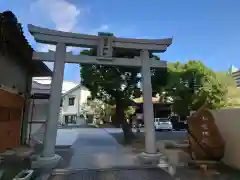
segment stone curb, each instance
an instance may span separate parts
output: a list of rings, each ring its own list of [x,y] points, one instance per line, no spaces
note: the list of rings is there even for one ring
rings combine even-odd
[[[66,175],[74,173],[77,173],[79,171],[96,171],[101,172],[113,170],[115,171],[128,170],[147,169],[158,169],[160,168],[155,165],[143,165],[139,166],[122,166],[107,168],[99,168],[85,169],[86,168],[79,169],[56,169],[52,171],[52,175]]]

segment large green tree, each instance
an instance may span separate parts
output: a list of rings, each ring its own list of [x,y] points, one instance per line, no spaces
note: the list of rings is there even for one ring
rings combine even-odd
[[[130,140],[132,135],[131,130],[131,126],[127,122],[125,116],[125,112],[128,108],[128,106],[132,105],[132,98],[140,96],[140,90],[139,85],[141,78],[139,75],[140,70],[139,68],[125,67],[114,67],[110,66],[96,65],[85,64],[81,66],[81,78],[82,84],[86,86],[91,92],[92,98],[99,99],[104,102],[111,105],[115,105],[116,114],[113,118],[113,122],[117,125],[121,125],[124,133],[125,140]],[[125,57],[132,58],[138,54],[135,52],[127,51],[129,52],[123,51],[114,51],[114,57]],[[93,49],[89,50],[85,50],[80,53],[91,56],[96,56],[96,51]]]
[[[91,99],[89,98],[86,103],[84,103],[81,107],[81,111],[86,115],[93,115],[93,117],[99,120],[99,119],[103,121],[109,121],[110,117],[112,116],[115,108],[114,107],[114,106],[109,105],[98,99]]]
[[[161,95],[164,91],[166,88],[166,86],[168,82],[168,69],[167,67],[165,68],[151,68],[152,75],[151,78],[153,94],[153,97],[157,96],[156,95],[156,94],[160,94]],[[159,57],[157,56],[153,56],[155,59],[159,61]]]
[[[224,89],[225,89],[226,93],[225,102],[224,106],[227,107],[240,107],[240,90],[237,86],[236,82],[231,74],[227,72],[216,72],[217,77],[222,84]]]
[[[201,61],[189,61],[186,63],[177,62],[175,63],[168,63],[168,84],[164,88],[166,95],[172,98],[173,106],[173,110],[182,116],[187,116],[191,110],[196,110],[205,104],[210,108],[216,108],[220,107],[224,105],[225,99],[226,90],[213,71],[205,66]]]
[[[141,82],[141,68],[123,67],[115,67],[99,65],[91,65],[85,64],[81,66],[81,76],[82,84],[86,86],[91,92],[93,98],[99,99],[104,102],[111,105],[115,105],[116,112],[113,121],[117,126],[121,124],[124,134],[125,140],[129,140],[132,135],[131,130],[131,125],[126,122],[126,116],[129,116],[129,106],[133,103],[132,99],[141,96],[141,90],[140,86]],[[152,74],[153,94],[160,90],[166,83],[166,78],[167,72],[166,68],[160,69],[152,68],[151,70]],[[128,51],[120,50],[112,52],[114,57],[122,57],[133,58],[136,56],[140,56],[140,51]],[[92,49],[91,50],[87,50],[80,52],[83,54],[92,56],[96,56],[96,50]],[[150,54],[150,58],[154,58],[159,61],[159,57]],[[158,85],[155,84],[158,83]]]

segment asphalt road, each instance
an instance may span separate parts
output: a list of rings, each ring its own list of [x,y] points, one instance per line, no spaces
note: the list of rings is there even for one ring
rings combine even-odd
[[[176,131],[172,130],[174,131],[155,131],[156,136],[156,140],[183,140],[187,139],[187,135],[186,131]],[[122,129],[120,128],[102,128],[106,131],[112,135],[116,138],[117,137],[123,136],[122,133]],[[90,128],[90,130],[92,126],[85,126],[87,127],[81,126],[67,126],[60,129],[71,129],[86,128]],[[139,136],[144,136],[144,128],[140,128],[140,131]],[[69,134],[68,136],[63,135],[65,136],[62,138],[60,138],[61,140],[65,138],[69,138]],[[133,132],[136,132],[136,130],[134,127]]]
[[[156,139],[159,140],[186,140],[187,138],[187,133],[184,131],[176,131],[168,132],[162,131],[164,132],[156,132]]]
[[[187,135],[186,131],[155,131],[156,139],[157,140],[185,140],[187,139]],[[118,137],[122,136],[122,129],[118,128],[104,128],[106,131],[112,135],[117,138]],[[139,136],[143,136],[145,135],[144,132],[144,128],[141,128],[141,130],[139,134]],[[136,131],[135,129],[132,131]]]

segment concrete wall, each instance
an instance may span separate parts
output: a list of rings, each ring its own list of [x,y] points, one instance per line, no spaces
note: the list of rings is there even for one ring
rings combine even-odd
[[[30,101],[29,102],[31,108],[34,107],[30,111],[28,115],[28,124],[27,139],[29,140],[29,133],[31,133],[30,135],[32,135],[36,133],[42,128],[44,124],[47,119],[47,114],[48,110],[49,100],[47,99],[34,99],[36,100],[31,100],[31,104]],[[49,94],[51,85],[49,84],[41,84],[36,82],[31,79],[31,86],[32,84],[31,92],[32,94],[37,93]],[[31,115],[31,111],[33,111],[32,117]],[[31,105],[34,103],[34,106]],[[35,79],[34,77],[33,79]],[[41,133],[43,133],[42,131]]]
[[[223,160],[223,162],[230,166],[235,168],[240,169],[240,129],[239,131],[240,125],[240,108],[233,108],[229,109],[224,109],[212,111],[213,114],[215,118],[215,122],[222,136],[225,141],[225,154]]]
[[[29,139],[29,135],[32,135],[38,133],[38,132],[45,122],[46,122],[47,118],[48,104],[48,100],[44,100],[36,99],[35,101],[34,99],[34,104],[31,108],[32,112],[30,110],[30,113],[28,117],[28,121],[27,136],[27,143]],[[32,102],[33,104],[33,100],[31,100]],[[41,133],[43,133],[42,131]]]
[[[21,65],[21,59],[15,59],[11,57],[4,53],[4,57],[0,52],[0,84],[12,89],[13,86],[15,86],[16,90],[22,93],[25,93],[30,92],[31,86],[31,77],[29,76],[25,66]],[[28,113],[28,106],[27,101],[26,99],[25,106],[25,107],[22,119],[21,132],[21,143],[25,143],[26,142],[27,134],[27,129],[28,123],[27,125]]]
[[[11,88],[13,85],[21,92],[25,92],[26,88],[27,80],[27,74],[26,70],[24,66],[20,66],[18,62],[12,58],[5,55],[4,56],[0,54],[0,84],[2,84],[6,86]],[[18,60],[21,61],[21,59]]]
[[[47,101],[47,102],[43,102],[42,104],[38,103],[35,104],[33,110],[33,120],[36,121],[46,121],[47,117],[48,108],[48,100],[44,100]],[[37,101],[42,101],[40,100],[34,100]]]
[[[29,139],[29,135],[30,135],[30,140],[33,134],[34,136],[35,134],[38,135],[39,133],[38,132],[42,127],[45,123],[35,123],[33,124],[28,124],[28,131],[27,132],[28,136],[26,140],[28,144]],[[44,129],[44,132],[40,132],[43,133],[46,131]],[[30,132],[32,134],[29,134]]]

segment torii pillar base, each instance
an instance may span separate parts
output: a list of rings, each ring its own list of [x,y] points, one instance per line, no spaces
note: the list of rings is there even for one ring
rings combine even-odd
[[[36,161],[35,159],[31,164],[31,168],[36,169],[42,168],[47,169],[53,169],[57,167],[62,159],[62,157],[56,154],[52,155],[54,156],[48,157],[40,156],[36,157]]]
[[[149,153],[144,152],[138,155],[138,162],[142,165],[154,165],[154,166],[159,164],[159,161],[160,159],[163,155],[160,153],[149,154]]]

